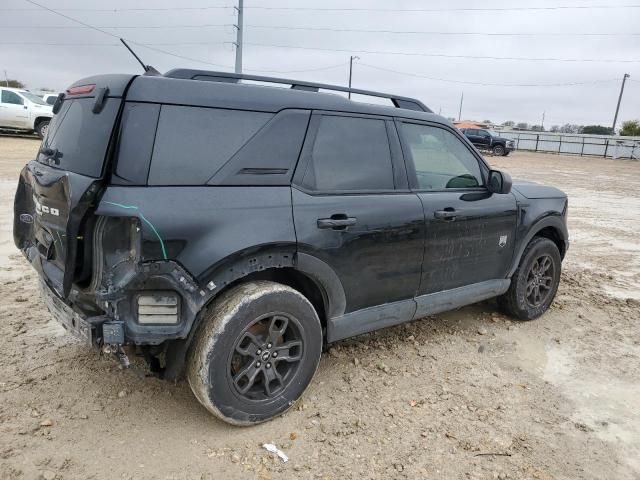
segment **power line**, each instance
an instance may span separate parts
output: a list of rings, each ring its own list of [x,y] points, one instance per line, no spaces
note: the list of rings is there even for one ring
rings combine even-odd
[[[386,68],[360,62],[357,65],[377,70],[413,77],[443,82],[468,85],[489,86],[514,87],[561,87],[585,85],[599,84],[604,83],[617,82],[619,79],[612,79],[577,82],[557,83],[535,84],[494,83],[488,82],[480,82],[457,80],[434,77],[417,74],[409,72],[405,72]]]
[[[324,11],[351,12],[375,11],[382,12],[462,12],[466,11],[475,12],[527,11],[581,10],[602,9],[617,9],[640,8],[640,4],[629,4],[613,5],[601,4],[599,5],[574,5],[527,7],[465,7],[443,8],[376,8],[354,7],[302,7],[257,5],[245,7],[249,9],[260,10]],[[221,9],[234,9],[233,5],[209,5],[211,6],[188,7],[156,7],[134,8],[60,8],[55,11],[98,12],[109,12],[113,13],[131,11],[183,11]],[[37,9],[27,8],[4,8],[0,11],[34,11]]]
[[[463,11],[482,12],[517,11],[542,11],[565,10],[613,9],[640,8],[640,4],[628,4],[624,5],[574,5],[558,6],[536,7],[465,7],[443,8],[375,8],[353,7],[300,7],[278,6],[251,6],[246,8],[258,10],[283,10],[306,11],[322,11],[357,12],[368,11],[391,12],[459,12]]]
[[[64,11],[77,12],[97,12],[114,13],[130,11],[186,11],[220,9],[233,9],[233,6],[213,5],[215,6],[191,7],[158,7],[136,8],[59,8],[54,11],[60,12]],[[0,11],[24,11],[33,12],[39,10],[32,8],[1,8]],[[43,8],[42,6],[32,2],[28,2]]]
[[[471,55],[459,55],[439,53],[384,51],[314,47],[287,45],[268,44],[244,42],[245,45],[273,48],[298,49],[317,51],[322,51],[386,55],[454,58],[484,60],[526,61],[537,62],[566,62],[577,63],[581,62],[600,63],[640,63],[640,60],[604,59],[570,58],[535,57],[506,57]],[[141,42],[125,39],[131,43],[145,48],[176,57],[205,64],[217,66],[221,65],[172,53],[155,47],[156,46],[176,46],[225,44],[230,42],[213,42],[209,41],[201,42]],[[0,45],[56,46],[92,47],[96,46],[103,47],[119,47],[121,44],[113,43],[43,42],[22,42],[0,42]],[[120,38],[113,34],[94,28],[115,38]]]
[[[344,49],[317,47],[311,47],[288,45],[266,44],[245,42],[245,45],[250,45],[263,47],[282,48],[322,51],[328,51],[352,53],[373,54],[388,55],[411,56],[432,57],[453,58],[501,60],[520,61],[530,61],[541,62],[545,61],[564,62],[590,62],[613,63],[640,63],[640,60],[595,59],[556,58],[546,57],[548,58],[524,57],[505,57],[472,55],[456,55],[440,53],[430,53],[412,52],[382,51],[355,49]]]
[[[29,3],[56,15],[60,16],[75,23],[82,25],[87,28],[94,30],[114,38],[119,39],[119,36],[102,29],[94,26],[82,21],[42,5],[32,0],[23,0]],[[139,45],[151,50],[185,60],[226,68],[224,65],[212,63],[172,53],[162,49],[146,45],[142,45],[134,41],[128,40],[131,44]]]
[[[624,33],[620,32],[592,33],[554,32],[550,33],[542,32],[529,32],[525,33],[519,32],[458,32],[436,31],[413,31],[377,29],[365,29],[345,28],[323,27],[289,26],[255,25],[247,25],[247,27],[265,29],[299,30],[310,31],[350,32],[359,33],[380,33],[397,34],[420,35],[470,36],[640,36],[640,33]]]
[[[285,30],[319,31],[365,33],[380,33],[414,35],[472,36],[521,36],[525,37],[536,36],[640,36],[640,33],[614,32],[604,32],[600,33],[594,32],[485,32],[475,31],[465,32],[393,30],[379,29],[338,28],[330,27],[291,26],[281,25],[260,25],[250,24],[245,27],[262,29]],[[99,26],[96,28],[111,29],[158,29],[191,28],[232,27],[232,24],[200,24],[196,25],[161,25],[151,26],[147,25],[127,26]],[[0,28],[15,29],[81,29],[86,27],[78,25],[68,26],[51,26],[47,25],[37,26],[20,26],[13,25],[9,26],[1,26]]]

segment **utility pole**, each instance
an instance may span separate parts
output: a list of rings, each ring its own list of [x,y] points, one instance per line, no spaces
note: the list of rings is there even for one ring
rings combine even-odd
[[[235,44],[236,49],[235,66],[235,73],[242,73],[242,59],[243,37],[243,0],[238,0],[238,6],[234,7],[237,11],[237,24],[233,26],[235,26],[237,30],[237,38]]]
[[[349,82],[348,85],[350,90],[352,86],[352,84],[353,61],[361,59],[357,56],[350,56],[349,78]],[[348,94],[348,98],[351,99],[351,93],[349,90]]]
[[[612,134],[615,135],[615,131],[618,115],[622,97],[623,95],[626,79],[630,77],[630,75],[626,73],[625,73],[623,77],[621,88],[619,96],[615,113],[612,128]]]
[[[541,126],[541,130],[544,131],[544,125],[545,115],[545,111],[543,111],[542,115]]]
[[[7,72],[8,71],[4,70],[5,79],[6,85],[6,87],[9,87],[8,76],[7,77]]]
[[[458,121],[461,121],[461,115],[463,103],[464,96],[464,92],[462,92],[460,102],[459,110]]]

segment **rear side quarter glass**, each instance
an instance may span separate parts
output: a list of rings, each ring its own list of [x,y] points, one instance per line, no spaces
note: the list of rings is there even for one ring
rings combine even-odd
[[[38,160],[59,169],[68,171],[86,176],[97,178],[101,176],[110,139],[121,102],[121,98],[106,98],[102,112],[97,114],[92,112],[94,98],[65,99],[63,107],[54,118],[44,139],[38,156]],[[46,150],[57,151],[58,164],[47,162]]]
[[[288,185],[290,181],[302,147],[310,116],[310,111],[304,110],[285,110],[280,112],[272,119],[217,172],[207,184],[212,185]]]
[[[122,185],[146,185],[160,109],[160,105],[143,103],[127,102],[124,107],[122,116],[117,160],[115,172],[112,183]]]
[[[203,185],[252,137],[274,116],[269,113],[209,108],[162,105],[160,112],[148,181],[148,185]]]

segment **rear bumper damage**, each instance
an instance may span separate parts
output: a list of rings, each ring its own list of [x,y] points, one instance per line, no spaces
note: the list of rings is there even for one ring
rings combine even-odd
[[[159,345],[168,340],[176,340],[188,338],[197,314],[205,301],[206,295],[180,266],[170,261],[160,261],[141,264],[128,283],[117,288],[97,290],[88,300],[86,294],[74,287],[68,300],[62,299],[56,289],[51,287],[45,279],[41,277],[41,290],[43,299],[54,319],[85,344],[98,348],[110,345],[114,347],[125,345]],[[143,315],[145,324],[141,322],[140,312],[148,312],[149,302],[140,299],[167,297],[178,299],[169,308],[173,315]],[[164,313],[168,308],[161,305],[159,312]],[[90,301],[94,308],[90,310],[86,308]],[[175,317],[175,321],[167,322],[167,318]],[[158,318],[158,322],[154,323],[154,318]]]

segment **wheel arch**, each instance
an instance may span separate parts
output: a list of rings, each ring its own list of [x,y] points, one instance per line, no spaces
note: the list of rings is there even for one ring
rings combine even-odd
[[[39,116],[35,118],[34,123],[34,129],[36,129],[39,124],[44,121],[51,121],[51,117],[45,116]]]
[[[553,241],[559,249],[561,258],[563,259],[568,248],[568,233],[566,225],[560,215],[553,215],[542,218],[533,224],[529,229],[526,235],[519,244],[509,272],[508,277],[512,276],[516,270],[519,264],[523,254],[527,246],[535,236],[547,238]]]

